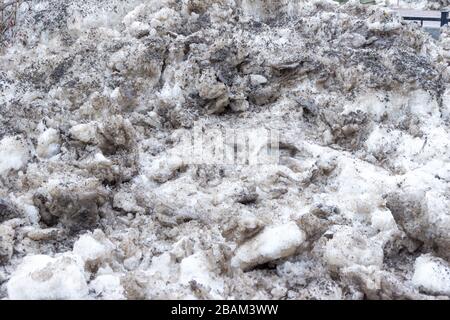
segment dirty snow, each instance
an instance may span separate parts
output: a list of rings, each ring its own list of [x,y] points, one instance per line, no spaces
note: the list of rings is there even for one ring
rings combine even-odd
[[[88,0],[33,0],[19,10],[17,25],[0,52],[0,299],[448,299],[450,250],[450,28],[442,28],[440,40],[433,39],[414,24],[406,23],[388,9],[385,0],[374,6],[361,6],[357,0],[341,5],[333,1],[205,0],[124,1]]]

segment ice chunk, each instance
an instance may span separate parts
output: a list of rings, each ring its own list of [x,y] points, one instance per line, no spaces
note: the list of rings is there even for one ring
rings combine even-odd
[[[250,83],[254,86],[256,86],[267,83],[268,80],[264,76],[256,74],[252,74],[251,76],[250,74]]]
[[[96,296],[102,299],[107,300],[118,300],[125,299],[124,295],[125,291],[120,282],[120,277],[115,275],[106,274],[98,276],[94,280],[90,282],[89,287],[95,292]]]
[[[85,143],[92,143],[94,142],[96,138],[97,128],[97,123],[95,122],[90,122],[92,123],[83,124],[79,124],[72,127],[69,132],[72,138],[76,140],[78,140]]]
[[[36,151],[39,157],[44,158],[49,158],[59,153],[60,149],[60,137],[58,131],[52,128],[46,130],[39,136]]]
[[[412,281],[415,287],[426,293],[440,295],[450,295],[450,266],[442,259],[433,256],[429,254],[425,254],[416,259],[415,264],[414,274],[412,278]]]
[[[353,229],[350,227],[344,227],[334,233],[332,239],[328,241],[325,248],[324,257],[329,266],[336,267],[349,267],[354,265],[373,266],[382,267],[384,254],[381,244],[367,237],[358,231]]]
[[[83,270],[83,265],[81,257],[68,253],[55,258],[45,255],[35,255],[25,257],[7,284],[8,295],[10,299],[28,300],[57,299],[81,299],[86,297],[88,293],[88,288]]]
[[[287,222],[289,223],[265,228],[264,230],[238,248],[231,262],[233,267],[239,267],[245,270],[264,263],[289,256],[295,253],[296,249],[305,241],[306,237],[305,233],[297,226],[295,222]]]
[[[14,235],[15,233],[12,227],[5,224],[1,224],[3,225],[0,225],[0,265],[6,264],[11,258],[11,257],[13,253]]]

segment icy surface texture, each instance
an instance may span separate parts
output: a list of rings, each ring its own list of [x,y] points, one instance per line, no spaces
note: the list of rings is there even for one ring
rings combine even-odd
[[[450,30],[444,27],[440,41],[435,41],[414,24],[407,24],[381,6],[363,6],[353,0],[342,6],[333,1],[201,0],[46,0],[33,0],[20,8],[14,36],[0,52],[0,298],[11,299],[209,299],[444,299],[449,297],[450,222]],[[194,163],[188,156],[189,142],[186,137],[200,127],[207,134],[211,130],[264,128],[279,133],[279,162],[263,164]],[[259,148],[267,144],[264,137],[256,135]],[[214,139],[205,140],[205,148],[214,147]],[[232,143],[230,148],[239,151],[242,145]]]

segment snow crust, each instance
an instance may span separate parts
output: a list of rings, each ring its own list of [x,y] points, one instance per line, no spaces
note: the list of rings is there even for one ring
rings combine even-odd
[[[80,258],[74,255],[68,254],[55,258],[44,255],[35,255],[25,257],[12,276],[7,285],[9,299],[31,300],[29,299],[82,299],[87,297],[88,291],[88,287]]]
[[[428,293],[439,295],[450,295],[450,267],[447,262],[442,259],[428,255],[423,255],[416,259],[414,273],[412,280],[414,286]]]
[[[333,1],[206,0],[158,1],[128,0],[31,0],[28,9],[20,9],[14,38],[8,39],[0,54],[0,298],[13,299],[444,299],[449,297],[450,221],[450,29],[442,28],[440,39],[434,40],[416,25],[404,22],[381,1],[375,6],[361,6],[357,0],[341,5]]]

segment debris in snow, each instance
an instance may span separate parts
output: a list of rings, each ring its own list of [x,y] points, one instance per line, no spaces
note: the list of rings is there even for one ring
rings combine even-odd
[[[69,132],[71,137],[74,139],[78,140],[85,143],[94,143],[96,139],[97,133],[97,125],[94,121],[90,123],[84,124],[79,124],[72,127]]]

